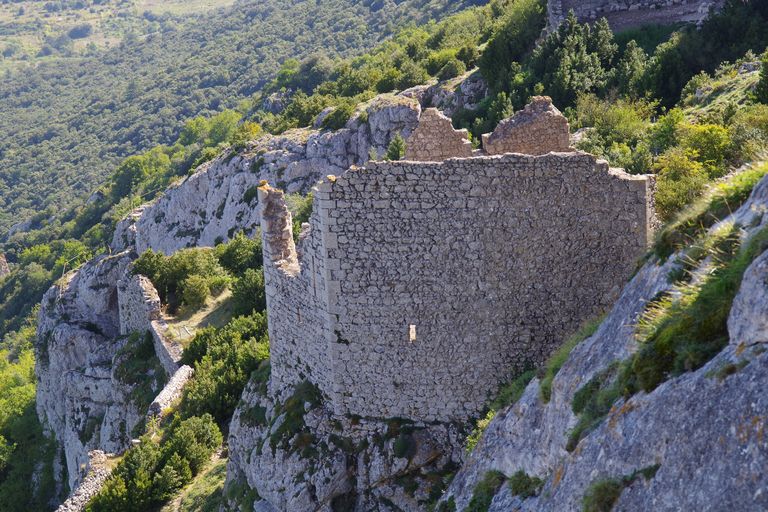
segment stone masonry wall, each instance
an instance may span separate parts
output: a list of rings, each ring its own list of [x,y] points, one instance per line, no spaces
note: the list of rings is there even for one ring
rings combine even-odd
[[[118,309],[121,335],[127,335],[133,332],[138,332],[142,334],[149,332],[152,336],[156,354],[169,377],[173,375],[178,370],[183,351],[182,345],[165,335],[166,324],[162,317],[161,310],[161,303],[158,293],[149,279],[144,276],[133,275],[130,267],[117,284]]]
[[[259,191],[259,201],[263,209],[262,224],[265,288],[269,318],[276,320],[268,322],[269,340],[278,339],[279,343],[270,345],[271,375],[271,386],[275,395],[306,378],[318,385],[327,394],[331,393],[331,369],[328,350],[329,325],[325,281],[325,261],[322,255],[320,233],[320,218],[312,216],[310,233],[299,244],[301,267],[298,262],[299,254],[292,238],[292,219],[285,203],[284,192],[262,186]]]
[[[493,133],[482,135],[484,152],[493,155],[509,153],[520,153],[536,155],[545,154],[551,152],[566,152],[570,150],[570,133],[568,121],[552,103],[551,98],[542,96],[532,98],[531,102],[522,110],[518,111],[511,117],[500,122]]]
[[[479,414],[488,396],[516,370],[542,362],[580,323],[608,307],[634,269],[635,261],[647,248],[649,240],[651,182],[645,177],[627,175],[586,154],[514,155],[448,160],[442,163],[405,162],[373,163],[317,185],[311,229],[298,261],[299,274],[286,273],[276,265],[265,264],[271,348],[278,358],[272,361],[273,378],[279,383],[308,377],[328,395],[336,413],[382,418],[399,417],[428,421],[451,421]],[[261,201],[280,193],[264,186]],[[265,255],[273,242],[265,235]],[[263,220],[262,230],[268,233],[270,220]],[[297,323],[297,308],[307,323]]]
[[[711,9],[717,9],[723,6],[723,0],[548,0],[548,26],[551,30],[562,21],[569,10],[573,10],[580,21],[595,21],[602,17],[606,17],[614,31],[650,24],[683,22],[699,23],[706,18]]]
[[[466,130],[455,130],[450,119],[441,113],[435,108],[428,108],[421,113],[418,125],[407,142],[405,156],[405,160],[420,161],[441,161],[454,157],[471,157],[473,149]]]

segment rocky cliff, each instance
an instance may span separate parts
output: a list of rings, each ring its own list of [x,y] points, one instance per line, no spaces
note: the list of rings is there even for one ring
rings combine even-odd
[[[198,169],[196,173],[170,189],[154,203],[142,206],[118,225],[113,241],[113,249],[120,250],[130,247],[140,253],[149,248],[169,255],[183,247],[210,246],[230,238],[239,231],[253,236],[261,218],[255,188],[264,179],[290,192],[306,193],[323,176],[340,173],[351,166],[365,163],[372,154],[383,155],[392,138],[398,133],[408,136],[417,124],[421,107],[416,100],[402,96],[379,96],[363,108],[339,131],[325,131],[306,129],[293,130],[279,136],[270,136],[260,139],[241,152],[226,154]]]

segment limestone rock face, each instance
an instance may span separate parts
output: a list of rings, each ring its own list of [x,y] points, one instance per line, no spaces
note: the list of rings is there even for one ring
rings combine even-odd
[[[549,97],[534,97],[524,109],[514,114],[511,118],[501,121],[492,134],[483,135],[483,149],[489,154],[494,155],[508,153],[520,153],[536,155],[545,154],[551,152],[565,152],[570,151],[570,135],[568,121],[553,104]]]
[[[397,420],[379,422],[365,419],[336,418],[321,405],[305,404],[304,426],[298,433],[281,436],[279,430],[286,419],[284,413],[254,385],[248,385],[230,426],[229,453],[225,491],[228,501],[222,509],[229,511],[330,511],[337,510],[367,512],[402,510],[412,511],[425,510],[427,503],[445,476],[457,466],[463,456],[462,437],[455,426],[399,424]]]
[[[423,108],[436,108],[449,117],[463,110],[476,110],[480,102],[488,95],[488,86],[480,73],[475,70],[450,80],[430,85],[420,85],[403,91],[398,95],[406,97],[417,99]]]
[[[768,252],[757,258],[746,272],[729,320],[730,344],[704,367],[669,380],[650,393],[641,393],[617,403],[605,419],[581,441],[572,453],[565,450],[569,432],[578,421],[572,410],[573,395],[594,376],[637,350],[634,325],[645,304],[659,293],[670,288],[669,273],[677,264],[674,256],[663,265],[651,260],[636,274],[596,333],[576,347],[554,379],[550,402],[542,403],[538,380],[533,379],[516,405],[500,412],[490,424],[480,442],[452,482],[443,500],[453,499],[459,512],[468,505],[475,487],[488,470],[497,470],[509,476],[521,470],[546,480],[538,497],[523,498],[512,496],[507,485],[502,487],[489,510],[496,512],[511,510],[534,511],[580,510],[584,494],[593,483],[608,479],[620,479],[642,469],[658,468],[652,479],[637,478],[623,489],[613,510],[710,510],[713,503],[724,510],[765,510],[768,505],[768,477],[764,470],[768,461],[768,440],[763,434],[768,423],[768,399],[763,392],[768,381],[768,354],[763,347],[768,286],[765,275]],[[755,189],[749,201],[723,222],[751,219],[741,225],[751,226],[744,233],[746,239],[768,224],[765,212],[768,179],[763,179]]]
[[[61,445],[65,455],[70,488],[74,489],[84,476],[89,450],[100,449],[109,452],[118,452],[128,446],[130,429],[144,417],[132,404],[128,396],[131,389],[114,376],[113,362],[125,340],[118,338],[119,326],[116,283],[131,259],[126,253],[108,257],[99,257],[85,264],[78,272],[69,274],[63,281],[50,289],[43,298],[38,324],[35,373],[38,379],[36,407],[42,423]]]
[[[728,321],[730,339],[732,344],[738,344],[751,345],[759,343],[768,343],[768,252],[754,261],[745,274],[742,286],[733,304]]]
[[[240,231],[252,237],[259,225],[260,211],[256,190],[262,179],[290,193],[306,193],[320,178],[330,174],[339,174],[351,166],[364,164],[372,153],[383,155],[393,137],[399,133],[407,138],[418,123],[421,106],[413,99],[387,95],[374,99],[366,109],[367,122],[363,122],[359,114],[353,117],[342,130],[322,131],[304,129],[292,130],[282,135],[264,137],[239,154],[225,155],[200,167],[193,175],[168,190],[152,204],[142,206],[118,224],[112,243],[113,250],[119,251],[130,248],[140,253],[150,248],[169,255],[185,247],[214,245],[218,242],[228,240]]]

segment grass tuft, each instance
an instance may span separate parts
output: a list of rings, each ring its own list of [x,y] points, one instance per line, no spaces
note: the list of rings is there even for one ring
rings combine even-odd
[[[473,496],[464,512],[487,512],[494,497],[501,487],[506,478],[504,474],[498,471],[487,471],[480,482],[474,487]]]
[[[664,261],[676,251],[691,245],[716,223],[725,218],[740,207],[749,197],[756,184],[768,173],[768,163],[767,162],[735,175],[714,187],[711,192],[703,197],[681,213],[678,217],[661,231],[658,237],[653,251],[660,260]]]
[[[580,343],[594,334],[602,323],[603,317],[587,322],[573,335],[551,356],[546,364],[541,377],[540,390],[541,398],[547,404],[551,398],[551,394],[552,382],[559,371],[568,358],[572,350]]]

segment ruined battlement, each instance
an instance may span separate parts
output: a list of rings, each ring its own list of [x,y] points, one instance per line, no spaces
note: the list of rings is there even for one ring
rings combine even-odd
[[[296,246],[290,236],[291,217],[282,192],[264,184],[258,194],[264,212],[262,224],[272,369],[272,392],[278,394],[295,383],[308,378],[324,392],[336,413],[381,418],[400,417],[424,421],[462,420],[480,413],[488,397],[517,370],[542,363],[579,324],[609,307],[651,241],[652,180],[645,176],[631,176],[586,153],[570,152],[541,155],[510,154],[449,159],[437,162],[373,162],[317,184],[310,223]]]
[[[568,12],[572,9],[580,21],[593,22],[605,16],[614,31],[619,31],[650,24],[667,24],[679,22],[701,23],[707,16],[712,9],[719,9],[724,4],[724,0],[549,0],[547,5],[548,11],[548,30],[555,29],[564,19]]]

